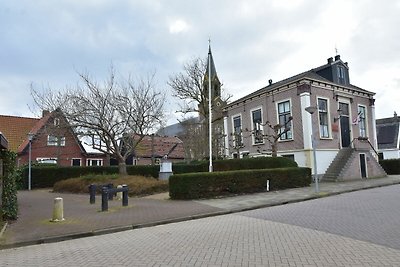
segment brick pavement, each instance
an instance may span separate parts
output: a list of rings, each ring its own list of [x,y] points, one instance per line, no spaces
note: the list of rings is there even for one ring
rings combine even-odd
[[[14,247],[33,244],[50,242],[114,232],[130,229],[209,216],[219,215],[262,207],[270,206],[316,198],[333,194],[367,188],[400,183],[400,176],[391,176],[381,179],[371,179],[351,182],[337,183],[321,183],[321,194],[315,194],[313,186],[309,187],[284,190],[277,192],[270,192],[217,199],[194,201],[174,201],[163,198],[130,198],[128,207],[122,207],[120,201],[112,201],[109,205],[110,212],[100,212],[101,199],[98,195],[96,205],[90,205],[88,195],[65,194],[51,193],[45,190],[20,191],[18,195],[20,212],[18,220],[8,226],[3,236],[0,240],[0,248]],[[49,223],[52,213],[53,198],[62,196],[64,200],[64,213],[65,221],[58,223]]]
[[[306,228],[234,214],[201,219],[127,231],[106,235],[65,241],[54,244],[45,244],[4,250],[0,251],[0,266],[156,266],[398,266],[400,261],[400,251],[383,246]]]

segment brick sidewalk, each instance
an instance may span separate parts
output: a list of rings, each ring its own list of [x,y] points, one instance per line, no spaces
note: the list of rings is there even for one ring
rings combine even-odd
[[[122,207],[121,201],[114,200],[109,202],[109,212],[101,212],[101,196],[97,196],[96,204],[89,204],[89,195],[52,193],[47,190],[20,191],[18,195],[19,207],[19,216],[18,220],[9,224],[4,234],[0,239],[0,248],[16,247],[26,245],[52,242],[81,237],[90,236],[136,228],[223,214],[263,207],[295,202],[363,189],[396,184],[400,184],[400,175],[377,179],[371,179],[348,182],[321,183],[321,194],[315,194],[313,186],[308,187],[291,189],[273,192],[269,192],[216,199],[193,201],[187,201],[169,200],[167,194],[150,197],[140,198],[129,198],[129,207]],[[53,202],[55,197],[62,197],[64,204],[64,213],[65,221],[56,223],[49,222],[52,216]]]

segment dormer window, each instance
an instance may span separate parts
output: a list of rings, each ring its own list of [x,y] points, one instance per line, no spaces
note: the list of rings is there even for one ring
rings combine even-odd
[[[338,65],[337,67],[338,81],[339,84],[343,84],[347,83],[344,81],[346,81],[345,74],[345,68],[342,66]]]

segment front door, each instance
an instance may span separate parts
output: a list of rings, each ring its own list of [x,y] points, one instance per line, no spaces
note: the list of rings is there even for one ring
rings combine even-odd
[[[349,108],[349,104],[340,102],[339,104],[339,108],[341,111],[340,123],[341,139],[341,143],[342,147],[349,147],[350,145],[350,127]]]
[[[366,164],[366,159],[365,154],[359,154],[360,158],[360,162],[361,176],[362,178],[366,178],[367,177]]]

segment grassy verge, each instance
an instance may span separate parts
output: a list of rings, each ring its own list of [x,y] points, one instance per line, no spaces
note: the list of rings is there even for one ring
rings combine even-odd
[[[88,175],[77,178],[73,178],[61,181],[54,184],[53,191],[56,192],[81,193],[89,193],[88,188],[90,184],[96,184],[98,187],[98,193],[100,193],[101,185],[112,183],[114,186],[126,184],[129,189],[129,197],[139,196],[143,196],[157,193],[168,192],[168,181],[160,180],[151,177],[137,176],[120,176],[116,174],[112,175]]]

